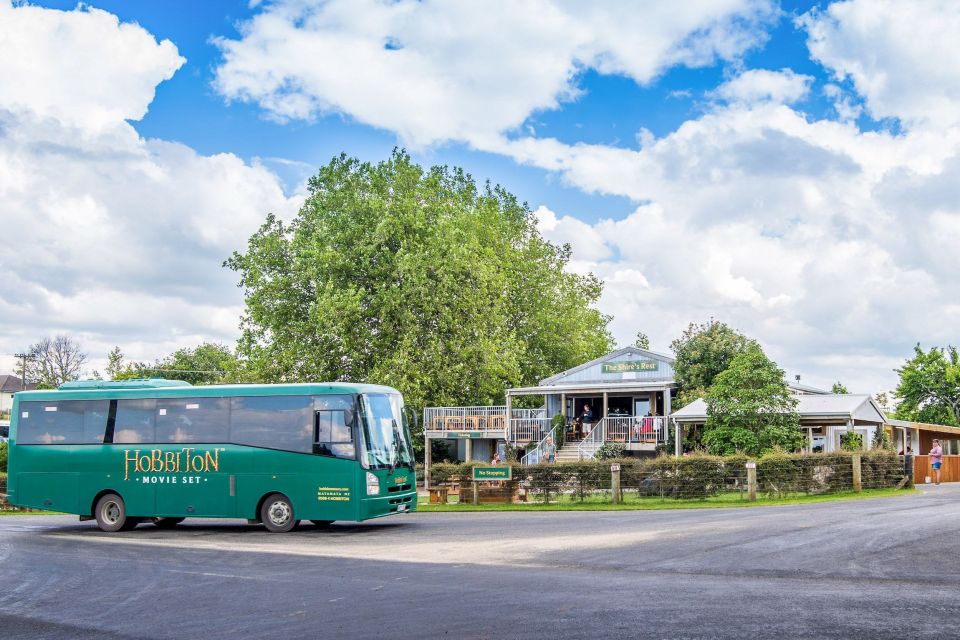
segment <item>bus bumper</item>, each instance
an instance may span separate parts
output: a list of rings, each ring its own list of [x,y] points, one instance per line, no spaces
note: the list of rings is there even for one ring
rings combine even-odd
[[[396,493],[375,497],[364,498],[361,502],[360,507],[361,511],[359,520],[362,520],[415,511],[417,503],[417,495],[415,490],[404,493]]]

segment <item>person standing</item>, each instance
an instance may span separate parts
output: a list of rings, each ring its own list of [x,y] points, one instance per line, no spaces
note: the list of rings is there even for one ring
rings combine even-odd
[[[543,457],[545,461],[551,464],[555,462],[556,458],[556,447],[551,436],[548,435],[545,443],[544,448]]]
[[[935,484],[938,485],[941,483],[942,449],[940,439],[933,439],[933,446],[929,452],[929,456],[935,479]]]
[[[583,427],[583,437],[589,435],[594,419],[593,411],[589,403],[585,403],[581,416]]]
[[[500,457],[499,450],[495,448],[491,461],[491,465],[495,466],[501,463],[501,459]]]

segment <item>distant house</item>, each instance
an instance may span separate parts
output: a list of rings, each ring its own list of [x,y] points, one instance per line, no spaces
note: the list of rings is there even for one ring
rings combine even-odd
[[[37,386],[28,382],[25,388],[22,379],[14,375],[0,375],[0,413],[6,413],[10,411],[12,407],[13,397],[14,393],[25,390],[34,390]]]

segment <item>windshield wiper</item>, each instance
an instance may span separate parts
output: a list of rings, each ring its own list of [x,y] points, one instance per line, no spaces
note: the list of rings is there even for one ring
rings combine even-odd
[[[394,442],[393,460],[389,468],[388,476],[392,476],[399,462],[400,456],[400,444],[399,429],[396,420],[391,419],[393,432],[392,434]]]

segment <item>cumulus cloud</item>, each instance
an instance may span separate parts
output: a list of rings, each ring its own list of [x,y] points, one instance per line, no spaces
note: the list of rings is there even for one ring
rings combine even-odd
[[[506,20],[503,5],[484,5],[482,10],[452,3],[367,3],[361,10],[343,3],[274,2],[243,27],[240,39],[218,41],[224,55],[216,86],[225,97],[256,102],[275,118],[307,118],[333,111],[397,133],[401,140],[419,145],[451,139],[559,174],[566,183],[586,192],[624,196],[643,204],[626,218],[586,224],[573,211],[559,215],[543,206],[536,213],[545,236],[573,246],[572,270],[592,270],[607,281],[602,308],[614,316],[614,333],[627,341],[641,328],[663,347],[691,320],[719,317],[760,338],[788,367],[803,370],[825,384],[840,376],[866,392],[892,385],[891,364],[918,339],[936,343],[954,340],[960,289],[948,266],[950,241],[957,236],[957,212],[950,199],[960,141],[956,125],[960,74],[942,61],[957,59],[958,11],[949,3],[864,2],[853,0],[811,12],[796,21],[807,33],[811,55],[836,77],[824,90],[839,119],[812,119],[790,106],[808,96],[814,79],[791,70],[744,69],[708,95],[716,101],[704,113],[658,139],[647,131],[638,132],[639,149],[566,142],[516,130],[532,114],[577,97],[577,73],[586,67],[648,83],[669,66],[734,59],[764,38],[757,26],[772,15],[769,5],[754,3],[703,3],[681,13],[661,4],[637,6],[528,3]],[[855,123],[864,106],[874,118],[898,117],[910,130],[904,135],[859,130]],[[906,202],[918,193],[943,193],[938,207],[920,208]],[[839,367],[843,355],[876,368]]]
[[[0,282],[0,353],[21,350],[44,335],[62,331],[76,335],[97,360],[114,344],[122,344],[133,357],[151,358],[206,338],[231,342],[236,333],[241,300],[233,279],[219,264],[255,230],[269,210],[288,215],[296,204],[285,196],[274,173],[227,153],[206,157],[179,143],[142,139],[126,120],[143,117],[157,86],[184,63],[173,43],[159,41],[139,26],[121,23],[107,12],[85,8],[64,12],[0,1],[0,211],[8,250],[0,258],[5,276]]]
[[[806,96],[813,80],[811,76],[797,74],[788,68],[776,71],[760,69],[746,70],[711,93],[713,97],[730,102],[749,104],[768,101],[789,104],[799,101]]]
[[[394,131],[408,144],[423,145],[446,140],[481,142],[518,127],[535,111],[553,109],[578,95],[576,76],[590,67],[604,74],[621,74],[645,84],[672,65],[701,66],[719,59],[733,59],[765,38],[762,26],[776,14],[768,0],[687,0],[680,12],[673,1],[658,1],[635,4],[616,2],[571,3],[554,0],[479,3],[430,1],[338,0],[319,2],[277,0],[241,26],[241,38],[216,40],[224,55],[214,86],[228,99],[256,102],[276,119],[308,119],[330,112],[344,113],[363,123]]]
[[[157,84],[170,78],[185,61],[170,40],[158,42],[139,25],[121,24],[116,16],[94,8],[68,12],[50,10],[27,5],[15,7],[7,0],[0,0],[0,88],[0,108],[53,118],[63,123],[95,129],[109,127],[126,119],[138,120],[145,114]]]
[[[808,32],[808,44],[812,57],[830,69],[841,80],[849,79],[866,102],[867,109],[874,118],[898,118],[909,126],[942,126],[960,123],[960,78],[955,61],[960,59],[960,14],[957,3],[951,0],[918,0],[907,3],[890,0],[852,0],[832,4],[824,10],[816,10],[801,17],[798,22]]]
[[[598,221],[589,232],[571,223],[540,226],[549,239],[572,243],[576,258],[579,238],[586,238],[590,247],[609,246],[610,254],[582,253],[578,269],[593,271],[607,282],[601,307],[614,316],[614,333],[625,342],[640,328],[663,350],[688,321],[717,317],[760,339],[786,368],[806,374],[806,380],[827,385],[838,376],[864,392],[888,388],[896,381],[892,368],[917,340],[935,344],[956,341],[955,327],[960,320],[960,283],[953,276],[951,244],[960,234],[956,188],[959,163],[949,155],[960,150],[956,131],[939,136],[862,132],[850,124],[811,120],[786,105],[766,102],[720,106],[636,151],[593,145],[566,145],[554,140],[523,140],[505,143],[501,150],[524,162],[559,172],[568,183],[584,190],[627,196],[646,203],[624,219]],[[873,363],[867,369],[853,363]]]

